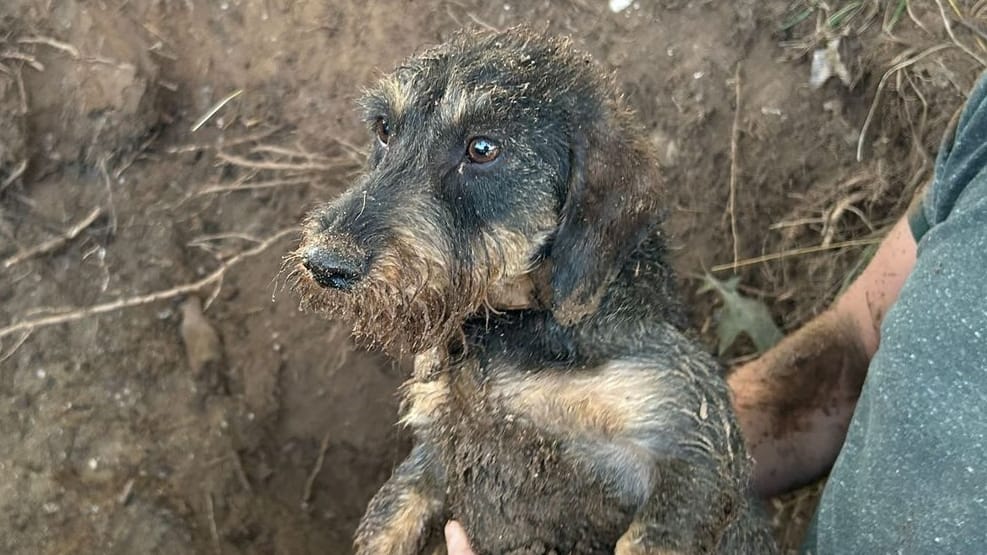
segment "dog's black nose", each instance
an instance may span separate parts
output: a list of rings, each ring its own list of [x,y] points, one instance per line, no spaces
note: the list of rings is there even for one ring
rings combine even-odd
[[[304,254],[302,264],[311,274],[314,280],[322,287],[343,290],[348,290],[363,277],[364,266],[359,260],[322,248],[314,247],[307,250]]]

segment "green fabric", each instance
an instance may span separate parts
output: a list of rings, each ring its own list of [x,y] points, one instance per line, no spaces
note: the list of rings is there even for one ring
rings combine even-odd
[[[920,202],[916,203],[914,207],[909,211],[908,216],[909,227],[913,238],[917,243],[921,240],[931,227],[925,215],[924,198]]]
[[[900,553],[987,553],[987,81],[983,77],[971,94],[954,136],[945,140],[936,163],[934,180],[910,222],[913,234],[919,239],[917,263],[882,325],[880,346],[871,365],[844,445],[825,488],[803,551],[815,554]]]

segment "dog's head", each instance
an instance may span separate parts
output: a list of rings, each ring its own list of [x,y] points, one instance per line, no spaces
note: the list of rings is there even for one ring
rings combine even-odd
[[[589,57],[574,50],[568,41],[515,29],[501,33],[464,33],[406,62],[367,93],[362,104],[372,140],[367,171],[340,198],[314,211],[307,221],[303,242],[296,253],[302,273],[299,283],[304,304],[353,321],[355,334],[380,345],[396,344],[420,352],[455,333],[465,318],[485,308],[511,308],[531,302],[531,275],[545,276],[542,296],[560,322],[571,325],[593,312],[618,269],[657,221],[658,172],[647,141],[611,84]]]

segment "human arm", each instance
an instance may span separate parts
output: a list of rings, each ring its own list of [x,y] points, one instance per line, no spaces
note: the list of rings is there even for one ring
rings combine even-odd
[[[907,218],[902,218],[892,229],[862,273],[831,307],[757,359],[737,369],[728,378],[739,423],[755,462],[753,488],[761,496],[775,495],[815,480],[831,467],[843,443],[870,361],[880,342],[880,325],[888,309],[892,306],[916,260],[916,245]]]

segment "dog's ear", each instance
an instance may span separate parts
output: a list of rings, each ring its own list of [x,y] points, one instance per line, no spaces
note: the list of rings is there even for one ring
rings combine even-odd
[[[550,249],[551,271],[552,311],[557,320],[566,325],[576,323],[597,310],[607,286],[612,280],[633,251],[658,222],[658,202],[661,186],[658,168],[649,143],[642,132],[631,122],[631,114],[615,107],[608,116],[595,118],[584,127],[577,128],[572,139],[570,173],[567,192],[562,208],[560,226]]]

